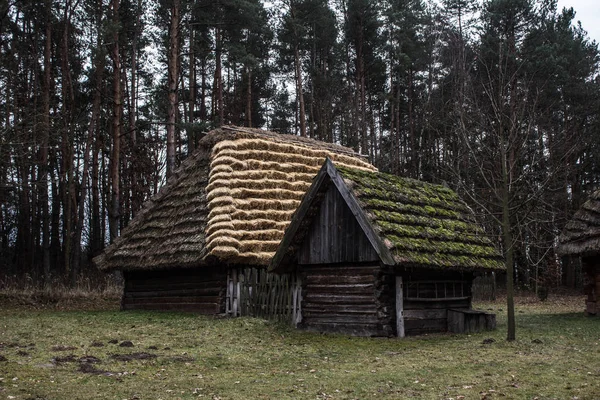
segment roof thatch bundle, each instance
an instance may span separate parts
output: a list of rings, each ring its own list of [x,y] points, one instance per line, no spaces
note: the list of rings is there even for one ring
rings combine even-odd
[[[460,199],[456,193],[447,187],[373,171],[361,170],[327,161],[319,173],[304,202],[311,201],[316,204],[301,204],[271,266],[275,270],[284,270],[291,266],[294,255],[311,225],[311,219],[315,217],[321,196],[317,193],[326,191],[330,185],[335,185],[355,216],[384,264],[417,267],[469,270],[500,270],[505,268],[502,256],[476,222],[472,210]]]
[[[557,249],[558,254],[563,255],[570,255],[586,257],[600,254],[600,190],[593,193],[590,197],[581,207],[567,224],[559,237],[559,245]]]
[[[201,140],[198,150],[188,157],[165,186],[148,202],[115,242],[94,260],[99,268],[130,270],[182,267],[195,267],[218,261],[229,264],[268,265],[298,204],[327,156],[339,164],[363,170],[376,169],[350,149],[309,139],[246,128],[223,127],[209,133]]]

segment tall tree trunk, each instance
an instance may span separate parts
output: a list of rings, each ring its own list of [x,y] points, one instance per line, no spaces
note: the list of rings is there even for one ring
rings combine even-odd
[[[246,126],[252,127],[252,71],[250,66],[246,66],[247,74],[247,81],[246,104],[246,108],[245,112],[246,116],[245,121]]]
[[[224,117],[223,94],[222,62],[222,36],[220,28],[216,28],[215,37],[216,44],[215,57],[215,77],[214,90],[216,90],[216,99],[217,111],[218,117],[217,126],[220,126],[224,124]]]
[[[502,178],[501,198],[502,208],[502,228],[504,252],[507,274],[507,341],[514,341],[516,338],[516,334],[514,308],[514,250],[512,234],[512,228],[510,220],[510,191],[509,170],[507,150],[507,145],[504,139],[504,132],[499,132],[501,142],[500,142]]]
[[[98,122],[101,110],[103,75],[105,63],[105,56],[103,51],[102,34],[100,30],[100,19],[97,20],[98,30],[96,48],[96,53],[94,65],[95,69],[94,74],[95,86],[91,118],[89,123],[83,156],[83,172],[81,182],[81,192],[79,198],[77,217],[75,227],[73,261],[73,268],[74,273],[79,273],[80,268],[81,248],[81,240],[85,216],[85,205],[88,192],[88,180],[89,176],[90,152],[95,131],[97,130]]]
[[[43,101],[43,136],[41,145],[39,178],[40,184],[40,198],[42,213],[42,265],[45,282],[49,284],[51,277],[50,254],[50,222],[48,188],[48,153],[50,133],[50,94],[52,81],[51,76],[51,57],[52,35],[52,25],[50,22],[52,0],[46,0],[46,21],[44,51],[44,73],[42,103]]]
[[[188,154],[191,154],[195,150],[196,144],[196,139],[195,130],[193,126],[195,119],[195,107],[197,90],[196,73],[195,41],[195,29],[190,25],[190,38],[189,61],[189,90],[188,113]]]
[[[175,146],[175,126],[177,118],[178,104],[178,98],[177,93],[179,77],[179,65],[178,61],[179,51],[179,38],[180,0],[173,0],[170,12],[169,39],[168,60],[168,106],[167,135],[166,168],[166,176],[168,181],[176,167]]]
[[[110,167],[110,174],[111,196],[109,218],[110,239],[111,243],[115,240],[119,233],[120,211],[120,169],[121,115],[122,111],[121,94],[121,66],[119,46],[119,33],[117,28],[119,24],[119,4],[120,0],[112,0],[111,5],[114,30],[112,37],[113,44],[111,51],[111,56],[113,67],[113,94],[112,133],[113,140]]]
[[[61,83],[62,87],[62,111],[64,123],[64,129],[61,142],[62,154],[62,169],[61,173],[63,212],[63,235],[64,269],[65,277],[69,278],[73,272],[71,267],[73,239],[73,215],[75,207],[74,200],[75,193],[74,172],[74,153],[72,139],[72,117],[74,102],[74,94],[69,63],[69,34],[70,18],[72,14],[71,5],[71,0],[67,0],[65,4],[64,16],[63,20],[64,26],[61,43],[61,71],[62,79]]]
[[[300,136],[306,137],[306,118],[304,98],[303,91],[303,85],[301,65],[300,55],[299,51],[299,47],[297,43],[294,46],[295,73],[296,77],[296,87],[297,97],[299,105],[299,114]]]

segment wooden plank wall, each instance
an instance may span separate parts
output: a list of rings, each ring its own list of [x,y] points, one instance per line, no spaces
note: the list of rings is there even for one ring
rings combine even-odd
[[[299,325],[300,328],[324,332],[331,332],[362,336],[393,336],[394,307],[389,305],[394,303],[393,275],[382,275],[380,265],[350,264],[331,265],[301,266],[303,288],[302,297],[302,321]]]
[[[123,310],[168,310],[197,312],[203,314],[218,314],[224,312],[226,281],[226,272],[224,268],[210,267],[198,268],[124,272],[125,283],[121,306]]]
[[[371,262],[378,261],[379,257],[348,206],[334,185],[330,185],[321,204],[318,215],[314,217],[313,222],[298,254],[298,264],[319,264]]]

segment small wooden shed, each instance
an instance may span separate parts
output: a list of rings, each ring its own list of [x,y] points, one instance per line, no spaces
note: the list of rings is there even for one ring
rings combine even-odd
[[[558,255],[566,256],[581,257],[584,280],[584,289],[586,296],[585,310],[587,315],[594,316],[598,314],[600,298],[600,189],[591,195],[590,197],[581,207],[567,224],[559,237],[559,244],[557,250]]]
[[[250,284],[265,286],[258,278],[270,279],[264,273],[274,254],[294,211],[326,158],[330,157],[338,163],[360,169],[375,170],[365,159],[348,148],[311,139],[279,134],[257,129],[225,126],[208,133],[201,141],[197,150],[186,159],[159,193],[145,203],[142,209],[122,233],[94,262],[102,270],[122,270],[125,282],[121,309],[177,310],[236,316],[241,314],[240,294],[245,288],[247,292],[258,293],[250,288]]]
[[[504,270],[502,258],[482,229],[476,223],[469,207],[450,188],[372,171],[362,171],[334,164],[328,159],[321,169],[292,219],[269,268],[278,273],[296,272],[301,282],[301,313],[297,321],[300,328],[311,330],[367,336],[399,336],[448,331],[461,332],[495,328],[495,319],[493,315],[471,310],[471,287],[474,276],[478,271]]]

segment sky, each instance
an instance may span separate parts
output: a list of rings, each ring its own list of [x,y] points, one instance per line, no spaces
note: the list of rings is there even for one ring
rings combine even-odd
[[[573,7],[576,13],[574,22],[581,21],[582,26],[588,33],[588,37],[594,40],[598,43],[600,43],[600,4],[599,0],[558,0],[558,10],[561,10],[565,7]]]

